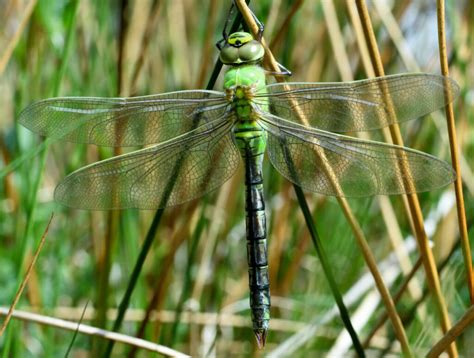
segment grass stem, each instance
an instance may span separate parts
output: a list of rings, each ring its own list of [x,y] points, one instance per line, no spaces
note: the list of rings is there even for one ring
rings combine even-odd
[[[137,282],[145,260],[157,231],[160,222],[163,215],[164,209],[159,209],[156,213],[147,234],[134,268],[125,293],[119,306],[118,314],[113,326],[113,331],[118,331],[120,328],[124,318],[127,309],[129,305],[132,294]],[[221,61],[217,59],[209,81],[206,88],[209,90],[213,88],[223,65]],[[114,341],[109,341],[103,357],[110,357],[114,345]],[[235,31],[242,21],[242,17],[238,15],[233,23],[231,31]],[[167,186],[169,185],[174,183],[168,183]],[[166,203],[166,198],[163,205]]]
[[[462,180],[459,153],[459,145],[456,132],[453,105],[450,100],[448,104],[445,108],[452,164],[453,168],[457,174],[454,184],[459,229],[464,262],[467,278],[467,282],[471,305],[474,305],[474,281],[472,265],[472,258],[469,240],[466,217],[463,192],[462,187]],[[441,69],[442,76],[449,76],[449,68],[446,47],[445,18],[445,4],[444,0],[437,0],[438,39]]]
[[[407,197],[411,216],[414,224],[415,234],[426,274],[427,280],[440,312],[441,326],[443,332],[445,333],[450,329],[451,325],[447,309],[441,289],[439,277],[432,252],[429,246],[428,238],[424,228],[423,218],[418,198],[416,194],[409,194]],[[383,76],[385,75],[381,58],[378,48],[370,17],[364,0],[356,0],[356,4],[369,48],[369,52],[376,76]],[[399,128],[396,124],[389,127],[393,143],[397,145],[404,145]],[[457,357],[457,349],[453,344],[449,351],[451,357]],[[402,167],[401,169],[407,169]]]
[[[328,281],[330,288],[339,310],[341,318],[352,340],[356,352],[359,357],[365,357],[365,353],[357,334],[355,331],[350,318],[349,313],[345,305],[332,271],[321,241],[315,225],[305,197],[302,189],[298,186],[294,184],[294,189],[301,209],[303,213],[311,238],[317,254],[322,266],[325,276]]]
[[[412,356],[405,331],[401,323],[400,317],[396,311],[395,306],[387,288],[384,283],[368,244],[364,236],[363,232],[352,211],[347,200],[342,196],[343,195],[336,179],[331,184],[334,186],[335,190],[342,194],[336,197],[344,214],[349,223],[369,269],[373,276],[378,290],[387,309],[397,337],[401,344],[405,356],[410,357]],[[254,36],[258,33],[258,27],[249,9],[242,0],[236,0],[237,5]],[[267,61],[270,65],[272,70],[278,72],[279,67],[273,55],[266,44],[263,37],[261,43],[265,50]],[[335,177],[331,167],[327,164],[322,170],[326,171],[331,179]],[[300,117],[303,124],[307,123],[307,119],[302,114],[297,113]],[[322,164],[326,162],[324,158],[324,151],[322,150],[318,153],[322,158]],[[283,82],[282,78],[277,77],[276,81]],[[299,107],[294,106],[295,110]]]

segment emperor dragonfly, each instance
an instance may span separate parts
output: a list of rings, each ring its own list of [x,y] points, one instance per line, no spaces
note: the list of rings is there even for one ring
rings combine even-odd
[[[221,185],[233,175],[242,159],[245,165],[247,249],[250,293],[253,327],[259,345],[264,345],[270,318],[270,301],[267,252],[265,205],[263,193],[262,163],[266,150],[274,167],[287,179],[307,190],[321,194],[354,197],[377,195],[405,194],[432,190],[454,181],[455,174],[449,164],[425,153],[404,147],[360,139],[335,133],[373,130],[426,115],[444,106],[458,95],[459,89],[454,80],[441,76],[421,73],[396,75],[344,83],[300,83],[266,84],[264,70],[260,65],[265,54],[262,45],[246,32],[237,32],[228,36],[220,52],[220,60],[229,67],[224,78],[224,92],[201,90],[188,90],[141,97],[119,98],[68,97],[47,99],[32,104],[21,113],[19,121],[24,126],[41,135],[73,142],[110,146],[155,145],[89,165],[69,174],[55,189],[55,200],[69,207],[93,210],[123,209],[127,208],[154,209],[177,205],[202,196]],[[301,123],[302,116],[308,120],[306,124]]]

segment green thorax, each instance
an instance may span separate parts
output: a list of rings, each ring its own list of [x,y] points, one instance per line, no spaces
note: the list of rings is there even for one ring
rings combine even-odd
[[[265,85],[266,82],[264,69],[260,66],[256,64],[249,64],[247,65],[229,66],[224,78],[224,89],[229,89],[236,86],[242,86],[253,87],[262,89]]]
[[[266,94],[265,83],[265,72],[263,68],[256,64],[231,66],[226,73],[224,79],[224,87],[230,102],[231,100],[234,109],[239,121],[253,121],[257,119],[256,114],[251,105],[251,103],[256,95],[260,96]],[[268,111],[265,98],[259,97],[256,103],[263,111]]]
[[[229,100],[236,115],[237,119],[233,130],[237,145],[241,153],[244,157],[251,153],[251,156],[260,155],[263,157],[266,145],[266,132],[259,122],[259,113],[255,111],[254,106],[258,106],[261,111],[268,111],[268,105],[264,96],[267,92],[265,86],[265,71],[258,65],[252,63],[247,65],[231,66],[226,73],[224,79],[224,87]],[[260,97],[255,98],[256,94]]]

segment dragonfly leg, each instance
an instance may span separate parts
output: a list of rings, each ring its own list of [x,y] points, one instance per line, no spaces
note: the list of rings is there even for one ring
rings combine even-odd
[[[252,16],[256,23],[258,27],[257,37],[256,40],[260,42],[263,36],[264,30],[264,25],[250,9],[249,9]]]
[[[216,43],[216,47],[220,50],[221,50],[227,41],[228,37],[229,37],[229,33],[228,29],[230,26],[231,21],[236,8],[235,1],[236,0],[232,0],[226,20],[223,28],[222,35],[222,39],[221,39]]]
[[[285,67],[279,63],[277,61],[280,71],[265,71],[267,75],[282,76],[291,76],[292,74],[292,72]]]

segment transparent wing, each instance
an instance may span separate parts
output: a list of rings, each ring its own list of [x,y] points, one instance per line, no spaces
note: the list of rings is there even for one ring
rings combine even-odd
[[[160,143],[189,131],[222,116],[227,110],[227,102],[223,93],[214,91],[194,90],[190,91],[180,91],[148,96],[125,98],[104,98],[82,97],[51,98],[34,103],[26,108],[20,115],[19,123],[31,130],[41,135],[78,143],[87,143],[106,146],[133,146]]]
[[[289,180],[307,190],[327,195],[353,197],[410,193],[428,191],[448,184],[455,179],[455,174],[449,164],[425,153],[407,148],[378,142],[362,140],[351,137],[334,134],[324,131],[302,127],[272,115],[265,115],[263,122],[268,132],[268,150],[270,159],[275,168]],[[340,191],[333,185],[335,178],[339,184]]]
[[[297,123],[302,123],[299,116],[303,115],[308,121],[311,127],[334,132],[351,132],[371,130],[385,127],[396,122],[403,122],[423,116],[445,106],[449,102],[454,100],[459,92],[459,87],[454,80],[443,76],[420,73],[388,76],[351,82],[329,83],[280,83],[267,85],[268,94],[255,99],[255,103],[263,102],[269,98],[274,113],[281,117]],[[384,92],[390,94],[396,116],[396,121],[389,115],[386,98]]]
[[[80,169],[66,177],[55,189],[55,200],[69,207],[93,210],[122,209],[127,208],[154,209],[166,206],[173,206],[199,197],[223,184],[234,172],[238,165],[240,156],[232,140],[230,129],[232,125],[232,119],[228,118],[216,124],[202,126],[182,136],[161,144],[99,162]]]

